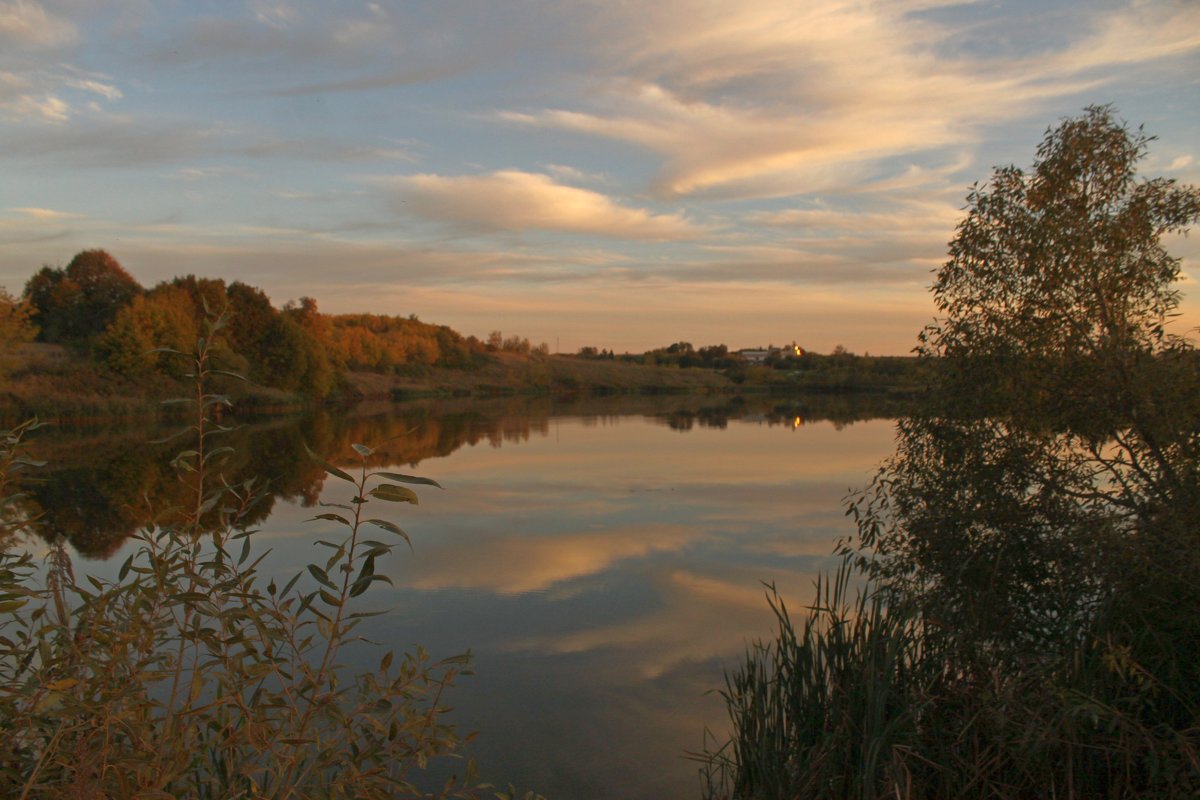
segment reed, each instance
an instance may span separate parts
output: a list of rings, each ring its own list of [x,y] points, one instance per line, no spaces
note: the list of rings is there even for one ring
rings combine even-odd
[[[970,798],[1176,798],[1200,796],[1200,711],[1196,687],[1179,683],[1171,672],[1138,660],[1120,618],[1102,612],[1064,657],[1033,654],[1014,664],[972,658],[956,631],[930,617],[916,604],[858,576],[854,560],[848,557],[837,571],[818,582],[816,599],[797,622],[772,586],[767,595],[778,626],[773,639],[750,646],[741,664],[727,673],[723,696],[730,717],[730,737],[699,753],[703,794],[708,800],[776,800],[806,798],[872,800],[941,797]],[[1180,659],[1197,645],[1181,640],[1170,647]]]
[[[768,600],[777,620],[775,639],[752,645],[739,668],[727,673],[723,692],[733,733],[724,746],[700,755],[708,798],[758,798],[807,797],[878,798],[891,779],[893,754],[914,743],[917,720],[912,693],[922,680],[915,672],[923,667],[917,618],[908,608],[886,602],[883,594],[866,585],[855,588],[852,562],[845,560],[838,570],[818,581],[815,600],[797,626],[775,587],[769,587]]]

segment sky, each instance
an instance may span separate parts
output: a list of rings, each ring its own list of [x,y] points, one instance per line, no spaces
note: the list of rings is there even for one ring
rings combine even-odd
[[[677,341],[745,347],[795,342],[818,352],[908,353],[935,312],[928,291],[974,182],[986,179],[996,165],[1029,165],[1047,128],[1093,104],[1112,104],[1119,116],[1157,136],[1141,173],[1200,185],[1200,4],[1192,0],[891,0],[563,0],[340,2],[321,0],[0,0],[0,284],[15,294],[41,265],[64,266],[80,249],[106,248],[146,287],[185,273],[243,281],[262,288],[276,304],[310,295],[324,311],[411,315],[485,338],[494,329],[571,353],[584,345],[635,353]],[[1200,249],[1195,235],[1167,242],[1184,263],[1179,334],[1200,328]]]

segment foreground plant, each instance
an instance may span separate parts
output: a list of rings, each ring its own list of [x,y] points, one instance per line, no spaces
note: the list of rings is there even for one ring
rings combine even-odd
[[[927,687],[932,676],[918,674],[933,662],[923,657],[919,618],[910,608],[886,603],[882,594],[868,585],[851,594],[856,573],[848,558],[832,576],[818,581],[815,601],[797,623],[773,586],[767,596],[778,626],[774,640],[754,643],[738,668],[726,674],[726,686],[721,693],[730,716],[731,737],[715,749],[694,756],[700,764],[706,798],[784,798],[797,797],[872,798],[903,790],[889,779],[897,752],[915,743],[917,700],[914,690]]]
[[[730,680],[726,697],[735,729],[730,745],[709,754],[710,795],[743,798],[1102,798],[1200,797],[1200,476],[1200,355],[1191,341],[1171,335],[1166,327],[1177,306],[1180,265],[1160,241],[1200,220],[1200,190],[1162,179],[1136,179],[1151,138],[1125,128],[1106,107],[1093,107],[1047,134],[1030,174],[1013,167],[996,170],[989,185],[975,188],[933,290],[942,319],[922,334],[921,354],[938,359],[937,382],[921,409],[898,424],[897,451],[848,509],[858,523],[858,540],[842,551],[866,581],[865,598],[841,611],[814,610],[797,634],[783,612],[776,640],[754,650]]]
[[[434,789],[420,785],[420,771],[436,758],[459,757],[463,741],[444,720],[443,694],[466,669],[466,656],[433,661],[425,651],[401,654],[382,652],[375,670],[354,674],[344,662],[347,645],[363,642],[356,628],[373,613],[355,610],[354,601],[377,582],[391,582],[376,567],[406,535],[396,524],[370,512],[378,504],[418,502],[411,485],[438,486],[430,479],[369,469],[371,447],[353,445],[360,464],[352,473],[318,459],[328,474],[345,483],[350,496],[317,516],[342,528],[342,537],[316,543],[327,555],[281,587],[261,570],[267,554],[254,546],[255,532],[242,524],[261,497],[253,480],[231,487],[220,478],[219,463],[228,450],[217,443],[227,429],[214,419],[229,401],[208,387],[223,374],[210,361],[225,318],[216,316],[190,358],[196,394],[184,401],[193,408],[192,445],[175,459],[194,499],[183,509],[163,510],[161,522],[139,533],[115,580],[76,580],[63,541],[50,536],[44,567],[25,554],[5,553],[0,560],[0,794],[6,797],[273,798],[474,797],[479,793],[470,763],[463,761],[463,776]],[[0,489],[14,468],[29,463],[19,455],[24,428],[0,436]],[[0,515],[13,513],[17,502],[6,497]]]

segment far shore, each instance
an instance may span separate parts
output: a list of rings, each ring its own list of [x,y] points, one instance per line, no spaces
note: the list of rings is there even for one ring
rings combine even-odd
[[[750,374],[700,367],[652,366],[626,359],[593,359],[570,355],[520,354],[500,351],[490,354],[484,364],[470,369],[439,367],[409,367],[386,372],[352,371],[345,373],[342,389],[328,405],[353,405],[360,402],[401,402],[429,398],[484,398],[514,396],[542,396],[565,398],[593,395],[635,395],[842,394],[911,395],[920,381],[912,380],[913,367],[907,365],[903,382],[844,379],[829,381],[829,372],[808,374],[758,368]],[[26,345],[9,364],[8,374],[0,383],[0,419],[17,421],[33,417],[44,420],[67,421],[146,418],[164,414],[163,400],[184,394],[182,384],[159,374],[140,381],[122,380],[55,345]],[[270,413],[293,412],[313,406],[314,400],[273,388],[237,382],[216,389],[229,392],[236,412]]]

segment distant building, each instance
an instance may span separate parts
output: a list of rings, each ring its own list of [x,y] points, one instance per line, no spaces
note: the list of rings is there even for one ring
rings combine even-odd
[[[778,348],[771,348],[769,349],[746,349],[740,350],[735,353],[748,363],[763,363],[773,354],[778,352]]]
[[[804,349],[793,342],[790,346],[781,348],[772,346],[765,348],[758,348],[737,350],[735,354],[748,363],[755,364],[764,363],[768,358],[786,353],[790,355],[801,356],[805,354]]]

